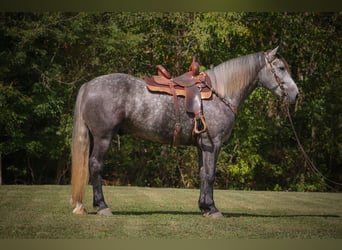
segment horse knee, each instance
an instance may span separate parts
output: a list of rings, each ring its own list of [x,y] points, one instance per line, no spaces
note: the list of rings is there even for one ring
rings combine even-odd
[[[90,162],[90,170],[92,175],[98,175],[102,173],[103,169],[103,164],[96,159],[95,157],[91,157]]]

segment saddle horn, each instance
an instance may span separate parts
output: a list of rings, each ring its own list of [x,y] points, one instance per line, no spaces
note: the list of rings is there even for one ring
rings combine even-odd
[[[192,61],[192,62],[189,68],[189,71],[191,71],[193,76],[195,76],[199,75],[199,64],[197,60],[197,56],[195,55],[194,54]]]

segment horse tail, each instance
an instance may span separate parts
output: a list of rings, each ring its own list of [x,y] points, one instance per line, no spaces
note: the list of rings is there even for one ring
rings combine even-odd
[[[89,145],[90,147],[89,131],[83,119],[81,110],[82,102],[84,94],[84,84],[80,89],[78,94],[74,111],[74,120],[72,136],[71,154],[72,156],[72,169],[71,178],[72,194],[71,201],[72,205],[76,206],[73,212],[76,213],[87,213],[82,204],[85,193],[86,186],[89,180]]]

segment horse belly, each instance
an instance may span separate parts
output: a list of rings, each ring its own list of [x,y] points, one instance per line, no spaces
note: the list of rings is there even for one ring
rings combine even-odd
[[[139,98],[136,102],[135,108],[131,110],[130,114],[123,127],[124,131],[137,136],[143,139],[164,144],[173,144],[173,136],[176,120],[175,109],[172,96],[165,95],[146,92],[144,95]],[[191,119],[185,112],[183,105],[180,105],[181,121],[182,129],[181,140],[182,144],[191,144]],[[180,99],[180,103],[185,101]]]

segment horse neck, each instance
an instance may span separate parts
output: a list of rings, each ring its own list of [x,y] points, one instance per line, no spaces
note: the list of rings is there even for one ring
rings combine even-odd
[[[234,105],[234,106],[239,107],[247,97],[257,86],[258,74],[265,64],[265,61],[263,56],[263,52],[253,54],[233,59],[225,62],[205,72],[209,75],[211,80],[213,88],[221,97],[223,97]]]

